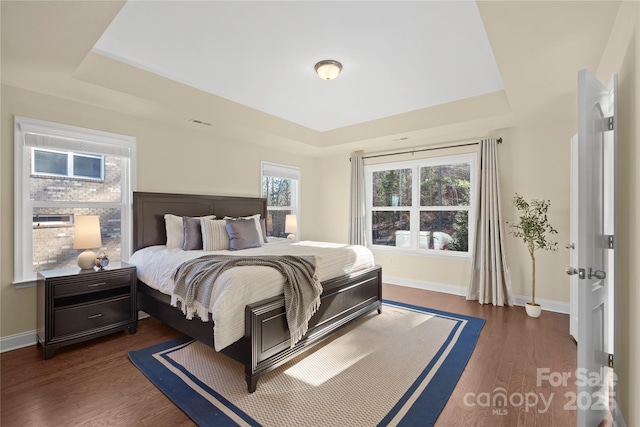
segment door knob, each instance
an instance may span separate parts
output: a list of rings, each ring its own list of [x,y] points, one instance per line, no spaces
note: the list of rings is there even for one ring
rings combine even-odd
[[[565,269],[566,273],[566,274],[571,275],[577,274],[578,272],[578,270],[572,267],[569,267]]]
[[[589,272],[588,277],[590,279],[595,278],[601,280],[605,279],[606,277],[606,272],[601,270],[597,270],[593,271],[592,268],[589,268]]]

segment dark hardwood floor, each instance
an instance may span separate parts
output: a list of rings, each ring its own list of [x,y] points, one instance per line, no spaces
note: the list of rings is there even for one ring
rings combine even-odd
[[[576,425],[576,411],[564,408],[571,405],[571,397],[575,395],[576,344],[569,332],[569,316],[545,311],[538,319],[527,317],[524,307],[497,307],[490,305],[481,305],[475,301],[468,301],[463,297],[396,286],[384,286],[383,291],[384,298],[482,318],[486,321],[475,349],[457,385],[437,421],[435,426],[563,426],[568,427]],[[571,374],[565,386],[553,386],[543,378],[545,371],[555,379],[558,375]],[[507,400],[506,405],[501,407],[501,391]],[[538,368],[542,377],[538,386]]]
[[[576,368],[576,345],[569,333],[569,320],[567,315],[545,312],[537,319],[527,318],[523,307],[493,307],[467,301],[462,297],[396,286],[384,285],[383,296],[388,299],[484,318],[486,322],[476,347],[461,378],[436,424],[442,426],[575,426],[576,411],[564,409],[576,387],[571,379],[563,386],[552,387],[547,380],[537,385],[537,369],[545,369],[550,373],[574,373]],[[34,346],[0,354],[1,391],[0,400],[1,409],[0,426],[194,426],[193,422],[141,374],[128,359],[127,351],[144,348],[177,337],[179,333],[150,317],[139,322],[138,333],[134,335],[124,332],[60,349],[51,360],[42,360],[41,349]],[[506,406],[500,406],[500,391],[506,397]]]

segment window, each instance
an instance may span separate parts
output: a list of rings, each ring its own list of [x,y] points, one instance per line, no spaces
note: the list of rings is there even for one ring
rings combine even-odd
[[[269,236],[282,237],[286,237],[285,228],[285,223],[286,215],[290,214],[297,215],[297,220],[298,228],[300,223],[299,212],[299,191],[300,169],[295,167],[266,162],[262,162],[261,167],[262,197],[267,198],[267,207],[268,211],[267,220],[267,233]]]
[[[80,178],[100,180],[104,180],[104,156],[100,155],[94,155],[83,153],[64,152],[32,148],[32,174],[37,175],[58,176],[63,177]]]
[[[36,271],[77,266],[78,250],[73,249],[74,228],[73,224],[75,215],[99,215],[103,247],[92,249],[97,253],[104,252],[111,261],[128,260],[131,249],[131,204],[135,173],[135,138],[131,137],[20,117],[15,117],[15,281],[17,285],[29,284],[35,279]]]
[[[468,250],[473,234],[473,203],[475,191],[475,154],[460,155],[365,166],[367,201],[367,221],[373,247],[428,253],[445,253],[459,255],[468,255]]]

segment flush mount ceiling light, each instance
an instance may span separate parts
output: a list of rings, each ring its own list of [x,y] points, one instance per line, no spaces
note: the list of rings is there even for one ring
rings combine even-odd
[[[342,68],[342,64],[340,62],[333,60],[323,60],[315,64],[314,68],[321,79],[326,80],[332,80],[336,78],[339,74]]]

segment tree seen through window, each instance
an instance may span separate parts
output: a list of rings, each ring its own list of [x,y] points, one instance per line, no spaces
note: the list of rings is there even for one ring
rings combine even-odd
[[[419,249],[468,252],[469,240],[469,226],[472,192],[473,157],[467,157],[453,156],[446,158],[381,165],[369,166],[368,194],[370,202],[367,213],[370,219],[372,243],[377,246],[412,247]],[[418,230],[412,230],[411,226],[413,215],[417,218]],[[460,161],[467,158],[471,161]]]

